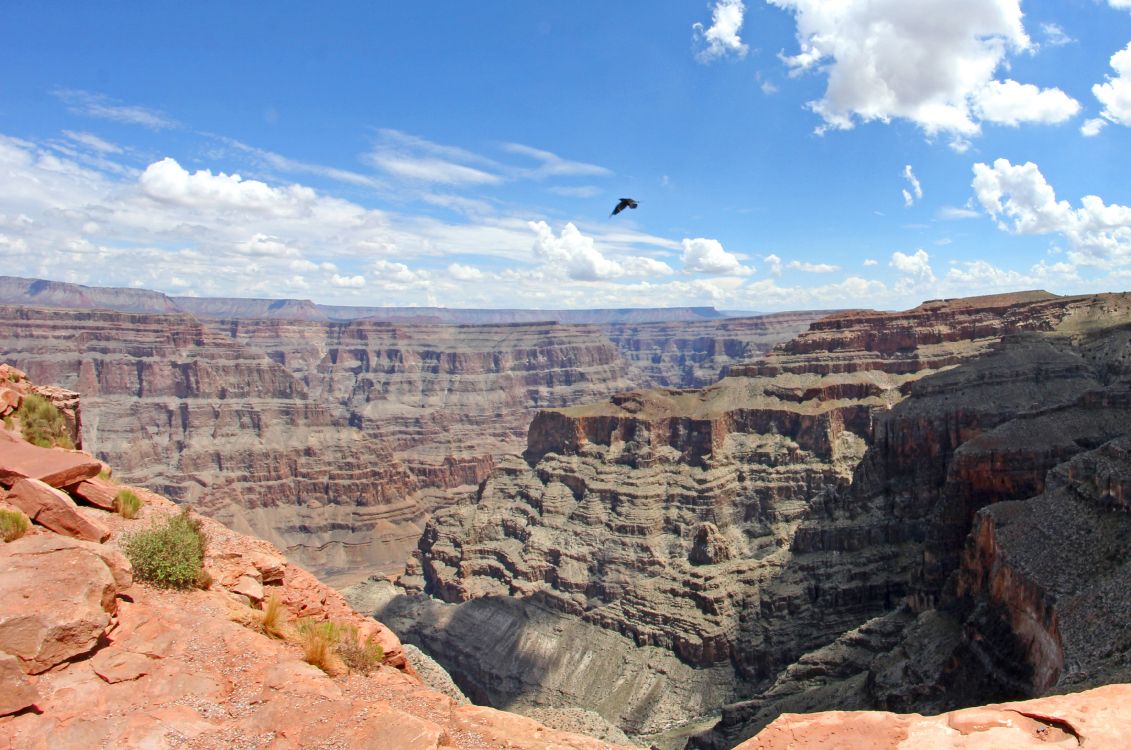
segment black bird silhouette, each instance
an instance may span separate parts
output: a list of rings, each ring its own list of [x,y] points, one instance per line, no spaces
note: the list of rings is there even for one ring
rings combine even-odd
[[[631,198],[621,198],[616,206],[611,213],[610,216],[616,215],[626,208],[636,209],[638,205],[637,201]]]

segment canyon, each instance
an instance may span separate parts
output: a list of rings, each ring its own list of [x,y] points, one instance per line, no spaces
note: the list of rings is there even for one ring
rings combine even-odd
[[[749,359],[800,332],[823,312],[793,313],[733,319],[705,309],[586,311],[575,313],[520,311],[456,311],[448,318],[479,323],[435,322],[433,314],[410,316],[412,309],[328,307],[301,300],[195,300],[135,289],[102,289],[58,282],[0,276],[0,357],[42,383],[54,383],[83,393],[85,445],[126,477],[245,532],[274,542],[294,560],[335,584],[355,582],[375,573],[399,573],[432,512],[472,493],[500,459],[523,452],[526,427],[537,410],[597,400],[619,391],[655,384],[696,385],[715,380],[731,364]],[[562,323],[544,319],[551,314],[582,322]]]
[[[393,310],[384,321],[299,301],[190,302],[132,290],[75,291],[48,284],[0,279],[0,356],[44,381],[82,392],[84,445],[134,483],[151,487],[243,532],[266,538],[345,592],[350,603],[433,656],[475,702],[568,725],[582,715],[591,732],[664,748],[775,747],[773,737],[867,724],[849,718],[788,719],[791,714],[850,709],[944,715],[937,723],[885,717],[907,736],[947,726],[967,741],[972,731],[963,707],[1097,688],[1131,680],[1131,629],[1127,611],[1131,389],[1131,297],[1122,293],[1063,297],[1041,291],[928,302],[903,312],[851,311],[724,318],[697,311],[606,311],[575,322],[519,320],[515,310],[471,324]],[[1039,722],[1026,726],[1037,739],[1062,726]],[[1077,711],[1054,700],[1049,711]]]
[[[1125,585],[1128,519],[1123,498],[1131,345],[1131,297],[1120,294],[1068,297],[1033,292],[930,302],[903,313],[847,312],[815,321],[807,331],[705,389],[634,389],[588,405],[542,410],[531,423],[524,457],[500,461],[475,494],[435,513],[399,586],[375,579],[348,591],[354,602],[436,656],[470,696],[508,710],[531,711],[544,704],[588,707],[638,739],[664,747],[729,748],[752,736],[782,712],[849,708],[928,712],[1125,681],[1131,633],[1119,587]]]

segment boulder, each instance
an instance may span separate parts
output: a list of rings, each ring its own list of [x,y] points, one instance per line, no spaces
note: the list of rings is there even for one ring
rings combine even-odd
[[[25,709],[35,705],[40,698],[38,692],[34,686],[30,684],[20,665],[19,660],[14,656],[4,653],[0,653],[0,716],[8,715]]]
[[[99,542],[105,541],[110,535],[109,529],[102,524],[83,515],[68,495],[37,479],[21,479],[14,483],[8,493],[6,501],[23,511],[34,522],[60,534],[78,539]]]
[[[22,400],[22,395],[16,389],[2,386],[0,386],[0,417],[5,416],[16,410],[19,406]]]
[[[9,486],[24,478],[37,479],[57,488],[74,484],[97,475],[103,466],[98,460],[83,452],[43,448],[31,444],[8,432],[0,430],[0,485]]]
[[[76,498],[90,505],[109,511],[116,511],[114,500],[122,487],[114,483],[107,481],[96,476],[67,487],[67,492]]]
[[[263,584],[248,575],[244,575],[239,578],[230,590],[234,593],[242,595],[254,602],[261,602],[264,598]]]
[[[37,535],[21,538],[0,547],[0,651],[17,657],[23,672],[36,674],[91,650],[110,624],[118,588],[109,566],[85,544],[57,537],[46,544],[41,540],[51,535]]]

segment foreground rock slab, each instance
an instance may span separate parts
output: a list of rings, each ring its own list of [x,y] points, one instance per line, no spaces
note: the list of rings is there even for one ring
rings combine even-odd
[[[101,557],[80,543],[47,535],[35,535],[0,545],[0,653],[17,657],[23,671],[30,674],[40,673],[93,648],[108,626],[116,606],[115,597],[119,590],[111,569]]]
[[[110,532],[105,525],[82,514],[75,503],[69,496],[46,483],[35,479],[21,479],[14,484],[7,494],[6,501],[21,510],[34,522],[59,534],[86,541],[101,542],[109,538]]]
[[[103,465],[90,455],[82,452],[43,448],[28,443],[5,430],[0,429],[0,485],[10,486],[20,479],[27,478],[38,479],[54,487],[62,487],[97,476]]]
[[[913,714],[904,715],[875,711],[784,714],[753,738],[739,745],[736,750],[810,750],[834,748],[838,750],[1010,750],[1026,748],[1070,747],[1121,748],[1131,747],[1131,684],[1106,686],[1081,693],[966,709],[929,717]]]

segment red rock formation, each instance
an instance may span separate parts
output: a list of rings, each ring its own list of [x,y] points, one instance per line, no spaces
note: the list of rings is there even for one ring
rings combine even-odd
[[[971,750],[1042,748],[1053,746],[1119,748],[1131,746],[1131,685],[1113,685],[1077,694],[960,710],[937,716],[902,715],[880,712],[830,712],[806,715],[784,714],[753,738],[739,745],[735,750],[940,750],[948,748]]]

